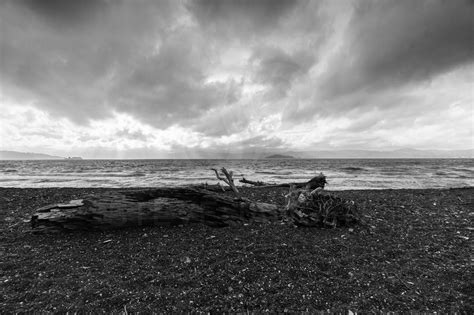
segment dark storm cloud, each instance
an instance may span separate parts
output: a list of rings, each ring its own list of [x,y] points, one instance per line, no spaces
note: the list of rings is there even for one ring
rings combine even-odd
[[[474,60],[473,44],[474,25],[472,1],[460,0],[445,1],[441,0],[424,0],[417,1],[405,0],[395,1],[386,1],[360,1],[356,3],[353,17],[348,26],[348,33],[340,53],[333,59],[321,88],[324,94],[331,96],[348,93],[363,88],[387,88],[424,80]]]
[[[199,47],[205,42],[194,39],[193,34],[178,33],[169,34],[156,55],[147,57],[135,66],[129,67],[129,75],[123,74],[113,93],[116,100],[116,108],[121,111],[133,113],[137,117],[155,126],[163,128],[187,119],[191,119],[199,116],[208,109],[215,106],[223,106],[236,100],[235,96],[238,87],[231,83],[205,83],[205,76],[202,70],[208,66],[205,56],[207,52]],[[191,45],[195,49],[189,49]]]
[[[0,16],[2,25],[0,69],[2,73],[0,80],[2,87],[18,100],[34,100],[35,105],[55,115],[63,116],[79,123],[84,123],[91,119],[100,119],[108,116],[115,111],[128,113],[141,120],[160,128],[191,118],[195,118],[210,107],[235,102],[239,94],[234,85],[225,83],[205,84],[205,71],[208,66],[212,51],[204,40],[190,30],[175,24],[181,15],[178,2],[156,1],[142,1],[137,4],[129,2],[112,2],[99,6],[89,2],[71,1],[45,2],[25,1],[15,2],[3,2]],[[96,10],[102,11],[100,18],[90,19]],[[66,31],[56,23],[69,23]]]
[[[257,82],[270,85],[273,91],[275,97],[284,97],[291,86],[292,81],[298,77],[306,74],[314,62],[314,56],[304,51],[297,52],[291,55],[276,47],[260,47],[254,54],[252,61],[256,66],[255,78]]]
[[[101,124],[113,124],[115,115],[124,113],[159,129],[190,130],[196,138],[197,146],[206,147],[250,134],[257,137],[230,143],[228,148],[277,148],[285,145],[280,138],[268,136],[289,131],[303,121],[315,123],[342,119],[341,136],[371,129],[371,123],[379,129],[403,125],[409,128],[420,112],[433,113],[443,106],[458,101],[456,92],[460,91],[459,99],[468,99],[465,84],[454,93],[451,88],[454,84],[472,81],[470,76],[458,77],[473,67],[473,3],[462,0],[379,0],[316,1],[300,0],[200,0],[196,1],[112,0],[16,0],[0,0],[0,85],[8,103],[36,107],[53,119],[63,117],[84,125],[95,119]],[[132,129],[123,129],[114,136],[142,141],[155,139],[148,133],[139,135],[135,120],[131,120]],[[431,79],[447,91],[442,101],[431,98],[433,88],[421,89]],[[392,123],[378,124],[380,117],[388,117]],[[275,124],[264,122],[267,116],[275,116]]]
[[[293,9],[298,4],[307,1],[289,0],[199,0],[188,2],[187,6],[202,26],[219,33],[248,36],[255,35],[251,33],[265,31],[277,25],[280,19]]]
[[[212,111],[215,120],[234,116],[232,105],[240,100],[242,86],[231,79],[226,82],[207,82],[208,70],[219,64],[219,51],[226,48],[226,38],[216,37],[186,22],[186,14],[195,14],[201,23],[229,23],[232,34],[276,28],[283,17],[293,11],[303,13],[304,1],[199,1],[185,2],[185,8],[179,1],[99,1],[21,0],[1,2],[1,31],[0,82],[4,91],[21,103],[31,103],[55,116],[66,117],[77,123],[84,124],[93,119],[103,119],[117,112],[127,113],[142,121],[159,128],[165,128],[174,124],[190,126],[207,135],[229,134],[245,128],[251,120],[247,115],[242,115],[232,123],[216,124],[211,128],[199,122],[199,118],[209,113],[212,108],[221,107],[224,111]],[[258,65],[254,79],[269,86],[268,94],[282,98],[295,79],[306,72],[312,61],[310,55],[302,52],[288,54],[276,47],[272,49],[260,49],[254,57]],[[308,16],[290,25],[297,30],[302,20],[306,33],[314,10],[307,10]],[[266,45],[263,36],[261,44]]]
[[[94,18],[101,11],[106,9],[107,1],[103,0],[24,0],[15,1],[18,2],[44,18],[48,22],[53,23],[61,27],[73,24],[83,23]]]

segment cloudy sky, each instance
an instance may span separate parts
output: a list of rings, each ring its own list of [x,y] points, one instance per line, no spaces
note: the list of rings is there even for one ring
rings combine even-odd
[[[0,149],[102,158],[192,157],[203,152],[238,152],[257,151],[271,152],[315,150],[363,149],[388,150],[401,148],[434,149],[468,149],[473,148],[474,2],[466,0],[343,0],[339,1],[253,0],[150,1],[102,0],[0,0]]]

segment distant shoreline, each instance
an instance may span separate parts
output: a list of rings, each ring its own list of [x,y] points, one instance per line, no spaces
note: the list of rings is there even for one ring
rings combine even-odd
[[[66,161],[70,160],[81,161],[105,161],[109,160],[122,161],[134,161],[141,160],[145,161],[162,160],[267,160],[277,160],[280,158],[120,158],[92,158],[70,159],[65,158],[37,159],[4,159],[0,158],[0,162],[5,161]],[[300,157],[293,157],[291,158],[282,158],[280,159],[303,160],[474,160],[474,157]]]
[[[295,159],[295,157],[290,155],[274,154],[275,155],[270,155],[263,158],[264,159]]]
[[[284,153],[246,152],[218,152],[211,154],[204,152],[200,155],[194,155],[183,157],[176,157],[171,154],[167,154],[161,157],[157,158],[126,157],[122,158],[97,158],[83,157],[78,155],[65,157],[63,156],[56,156],[42,153],[28,152],[8,151],[0,150],[0,161],[3,160],[253,160],[276,159],[474,159],[474,149],[467,149],[465,150],[405,150],[383,151],[359,150],[313,151],[289,151]]]

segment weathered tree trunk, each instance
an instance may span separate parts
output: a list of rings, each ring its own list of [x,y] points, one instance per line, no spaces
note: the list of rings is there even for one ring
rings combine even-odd
[[[75,230],[101,230],[135,226],[162,225],[181,225],[199,222],[212,226],[226,226],[250,221],[257,222],[265,222],[280,219],[283,215],[284,209],[272,204],[258,203],[242,198],[234,198],[224,195],[220,195],[204,189],[182,187],[184,188],[159,188],[146,190],[110,192],[97,196],[90,196],[80,200],[74,200],[66,204],[55,204],[38,209],[31,219],[31,223],[34,230],[60,231]]]
[[[322,192],[326,177],[322,174],[305,183],[304,189],[299,189],[294,186],[290,186],[290,192],[286,196],[287,204],[285,208],[272,204],[256,202],[238,196],[234,198],[224,194],[219,194],[203,188],[192,187],[161,188],[127,191],[115,191],[71,201],[65,204],[54,204],[38,209],[31,219],[32,228],[37,231],[104,230],[135,226],[164,225],[183,225],[191,223],[202,223],[212,226],[225,226],[239,224],[246,222],[267,222],[285,219],[299,226],[327,226],[348,225],[358,221],[358,215],[357,208],[354,203]],[[223,172],[235,193],[239,193],[232,180],[232,173]],[[318,186],[313,191],[308,188]]]
[[[259,181],[254,181],[248,180],[244,177],[238,181],[245,184],[249,184],[254,186],[257,188],[262,188],[281,187],[285,187],[304,188],[308,190],[313,190],[319,187],[324,188],[326,183],[327,183],[326,178],[321,172],[319,175],[314,177],[306,182],[287,183],[277,184],[271,184]]]

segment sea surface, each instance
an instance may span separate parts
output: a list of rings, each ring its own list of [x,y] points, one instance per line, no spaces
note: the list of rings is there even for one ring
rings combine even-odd
[[[303,182],[322,172],[327,176],[328,184],[326,188],[330,190],[365,189],[434,188],[474,187],[474,159],[307,159],[207,160],[65,160],[19,161],[0,161],[0,187],[137,187],[176,186],[201,183],[216,184],[218,180],[210,169],[224,167],[233,171],[236,182],[243,177],[250,180],[272,183]]]

